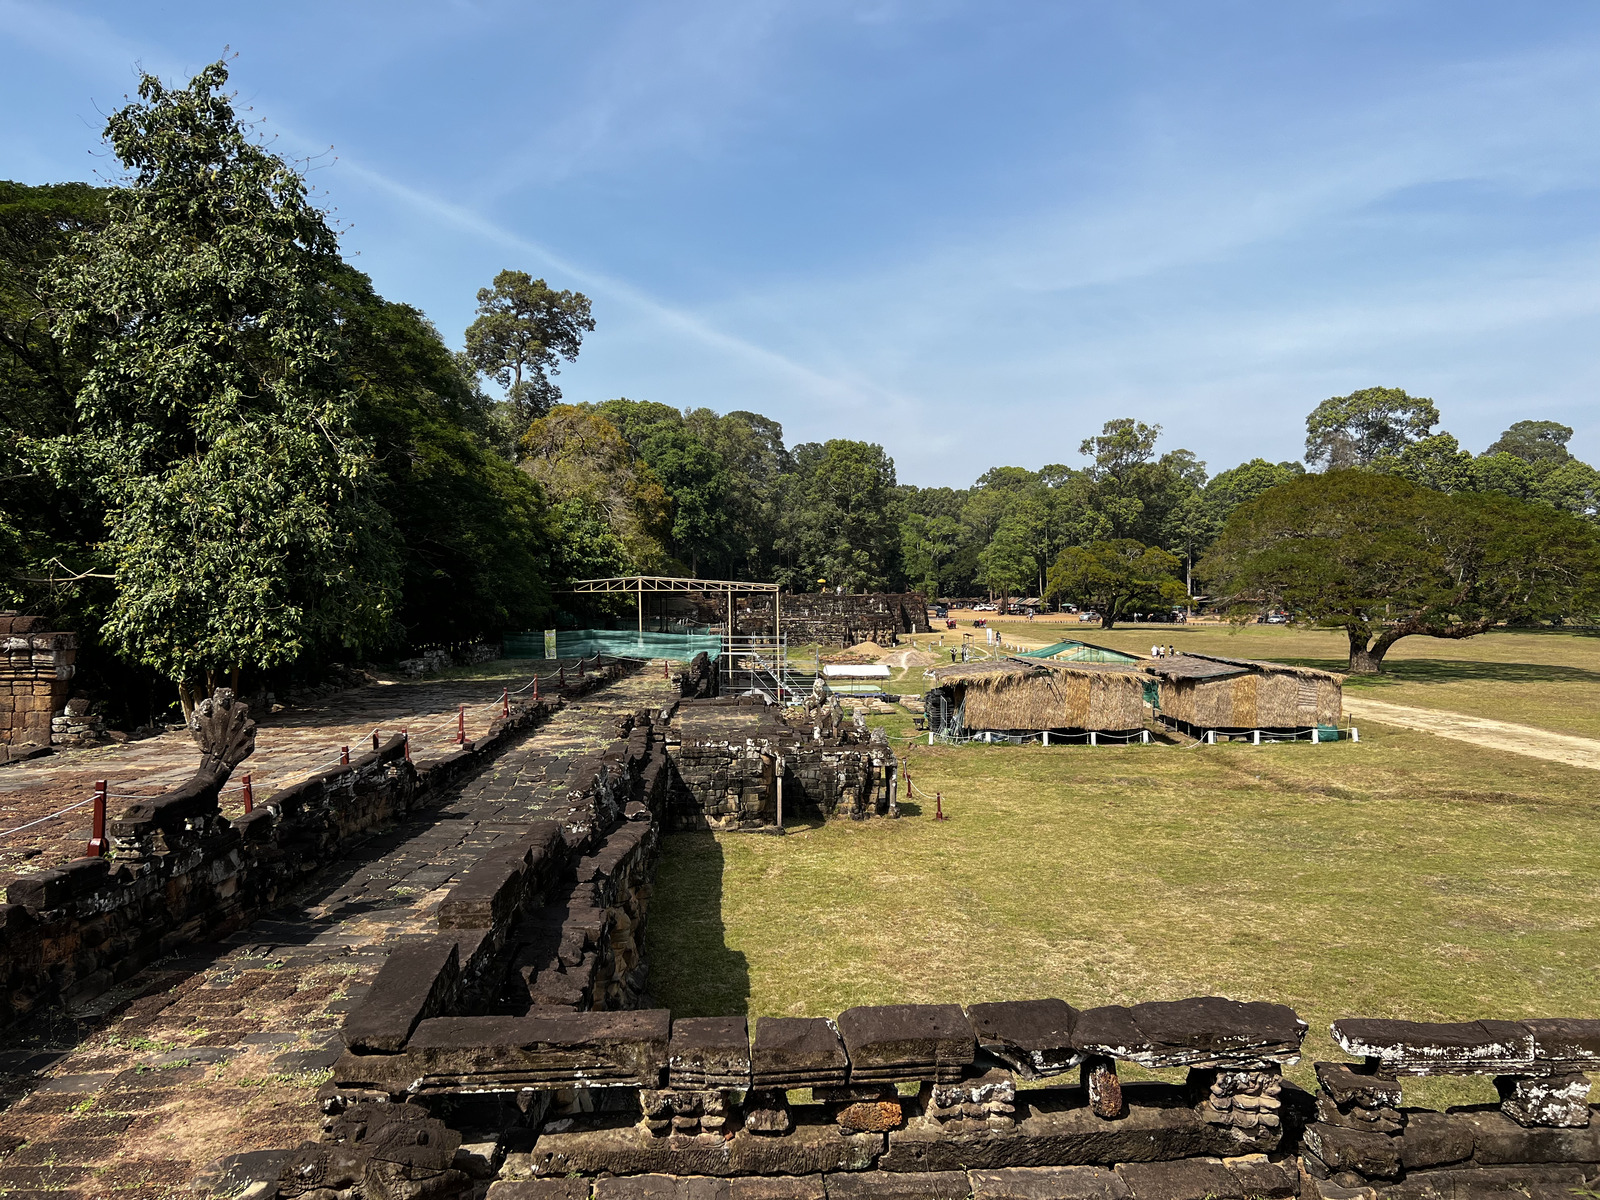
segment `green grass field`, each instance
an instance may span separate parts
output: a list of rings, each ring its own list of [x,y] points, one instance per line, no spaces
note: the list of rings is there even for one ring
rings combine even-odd
[[[649,928],[653,991],[679,1014],[832,1015],[854,1004],[1059,996],[1080,1007],[1213,993],[1291,1003],[1312,1025],[1307,1058],[1336,1055],[1326,1025],[1344,1014],[1445,1020],[1532,1015],[1600,1016],[1600,801],[1592,772],[1366,722],[1361,744],[1194,747],[936,747],[910,743],[910,770],[920,791],[942,792],[950,821],[934,822],[931,803],[900,820],[811,825],[784,836],[685,834],[668,836]],[[1539,657],[1595,663],[1600,642],[1568,635],[1507,634],[1466,643],[1482,657],[1398,659],[1409,671],[1375,693],[1407,703],[1471,690],[1474,670],[1506,693],[1479,706],[1510,720],[1536,708],[1547,682],[1517,674]],[[1167,641],[1236,654],[1328,663],[1335,643],[1321,636],[1270,628],[1238,634],[1169,627]],[[1456,1100],[1490,1090],[1487,1084],[1429,1084],[1416,1098]],[[1090,640],[1149,651],[1150,630],[1090,634]],[[909,732],[909,717],[877,718],[898,733]]]

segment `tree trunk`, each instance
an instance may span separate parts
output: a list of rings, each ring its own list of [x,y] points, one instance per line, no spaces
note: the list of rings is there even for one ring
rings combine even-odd
[[[1349,644],[1348,674],[1357,675],[1374,675],[1382,673],[1382,661],[1390,643],[1380,638],[1374,646],[1369,648],[1369,632],[1364,628],[1357,629],[1353,627],[1347,629]]]
[[[186,681],[178,681],[177,688],[184,721],[187,725],[193,714],[195,700]]]

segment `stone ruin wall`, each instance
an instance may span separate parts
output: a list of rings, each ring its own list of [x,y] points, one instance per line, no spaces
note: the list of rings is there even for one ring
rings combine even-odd
[[[398,734],[383,746],[268,796],[249,815],[224,819],[213,790],[197,795],[185,787],[131,806],[107,822],[113,857],[86,857],[12,883],[0,908],[0,1028],[54,1003],[85,1001],[128,979],[149,964],[190,942],[224,937],[276,903],[298,880],[336,860],[369,832],[393,824],[504,749],[513,737],[547,719],[562,701],[550,699],[512,708],[512,716],[495,721],[484,737],[466,743],[443,758],[413,765]],[[615,680],[623,668],[611,664],[567,688],[575,696]]]
[[[774,1200],[970,1197],[974,1200],[1226,1200],[1292,1196],[1402,1200],[1576,1196],[1600,1183],[1600,1126],[1589,1103],[1589,1074],[1600,1062],[1600,1020],[1521,1020],[1437,1024],[1343,1019],[1331,1031],[1351,1061],[1316,1064],[1314,1093],[1282,1077],[1299,1056],[1306,1026],[1287,1006],[1212,998],[1078,1010],[1060,999],[855,1008],[830,1018],[678,1017],[650,1006],[642,940],[662,827],[679,790],[665,712],[626,719],[611,745],[571,764],[567,810],[484,854],[440,904],[437,935],[401,943],[343,1029],[346,1050],[321,1092],[325,1136],[289,1154],[275,1193],[286,1200],[531,1200],[535,1198]],[[530,709],[452,759],[415,771],[396,743],[274,797],[243,822],[149,805],[114,826],[119,861],[83,860],[28,881],[0,912],[0,955],[9,1018],[56,996],[93,994],[186,939],[217,935],[249,919],[295,878],[337,857],[359,831],[392,819],[543,715]],[[1502,1102],[1436,1113],[1404,1104],[1403,1079],[1433,1074],[1492,1076]],[[1173,1074],[1170,1082],[1123,1081],[1122,1064]]]
[[[1212,998],[1078,1010],[1060,999],[854,1008],[831,1018],[678,1017],[650,1006],[643,986],[532,1004],[514,1015],[460,981],[505,978],[504,963],[529,961],[506,948],[532,916],[549,912],[569,952],[511,980],[536,996],[547,973],[568,974],[606,940],[550,884],[562,875],[598,885],[627,873],[634,888],[655,863],[650,835],[670,813],[682,750],[672,745],[671,710],[639,716],[631,732],[586,766],[561,829],[530,832],[528,853],[488,860],[459,883],[440,911],[462,914],[462,928],[442,929],[421,969],[393,960],[345,1028],[347,1049],[322,1092],[325,1138],[301,1147],[281,1166],[280,1197],[482,1197],[492,1200],[699,1200],[932,1200],[1231,1200],[1295,1196],[1384,1200],[1580,1195],[1600,1181],[1600,1123],[1593,1120],[1586,1073],[1600,1063],[1600,1020],[1560,1020],[1429,1025],[1385,1020],[1340,1020],[1331,1032],[1352,1061],[1316,1064],[1314,1093],[1284,1078],[1283,1067],[1299,1061],[1306,1025],[1287,1005]],[[1492,1075],[1504,1100],[1440,1113],[1404,1105],[1402,1078],[1428,1074]],[[1122,1064],[1174,1075],[1164,1082],[1122,1081]]]
[[[19,760],[36,754],[54,744],[76,745],[89,733],[85,712],[68,713],[72,679],[76,670],[77,639],[74,633],[46,631],[41,618],[5,613],[0,615],[0,734],[0,762]]]
[[[724,729],[691,734],[671,723],[666,734],[675,769],[676,796],[671,816],[673,827],[723,830],[768,828],[777,822],[778,780],[782,782],[785,820],[806,816],[860,819],[870,816],[898,816],[897,761],[882,730],[867,731],[863,721],[844,722],[835,709],[810,711],[805,719],[790,720],[760,697],[731,697],[718,700],[684,700],[674,709],[673,717],[687,712],[726,711],[730,717]]]

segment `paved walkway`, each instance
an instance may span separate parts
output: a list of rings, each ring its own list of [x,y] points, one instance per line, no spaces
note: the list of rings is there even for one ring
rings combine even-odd
[[[248,770],[257,799],[340,761],[341,746],[349,746],[353,756],[368,748],[374,730],[386,735],[405,727],[412,733],[413,757],[420,762],[446,754],[456,738],[458,705],[466,704],[466,738],[484,733],[500,711],[501,688],[527,685],[536,665],[542,675],[555,675],[560,664],[522,660],[503,660],[483,665],[470,679],[397,682],[350,689],[307,707],[266,714],[251,712],[258,725],[257,749],[222,798],[223,811],[231,816],[243,813],[239,777]],[[180,728],[143,741],[65,752],[0,769],[0,888],[19,876],[46,870],[82,853],[89,836],[90,807],[81,803],[90,797],[95,780],[108,780],[111,814],[138,795],[157,795],[189,779],[199,758],[189,731]],[[72,805],[80,806],[62,816],[10,834],[6,833]]]
[[[1600,740],[1557,733],[1528,726],[1446,711],[1400,705],[1349,695],[1344,696],[1344,710],[1355,719],[1364,718],[1533,757],[1591,769],[1600,769]]]
[[[221,944],[199,947],[146,971],[120,992],[100,998],[95,1012],[9,1037],[0,1056],[0,1102],[15,1100],[0,1116],[0,1194],[9,1197],[114,1196],[139,1200],[176,1195],[236,1194],[253,1170],[274,1174],[275,1155],[321,1135],[315,1096],[339,1052],[342,1015],[357,1004],[395,944],[433,931],[437,906],[457,875],[499,840],[518,837],[527,822],[564,800],[570,759],[610,742],[618,715],[667,703],[671,695],[658,663],[569,705],[441,802],[393,831],[372,838],[309,881],[288,904]],[[221,1158],[247,1155],[227,1179],[207,1168]]]

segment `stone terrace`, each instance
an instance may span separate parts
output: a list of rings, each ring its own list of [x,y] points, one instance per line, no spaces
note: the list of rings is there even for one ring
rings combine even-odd
[[[371,838],[346,859],[313,877],[291,903],[221,944],[192,947],[94,1002],[96,1010],[50,1029],[37,1024],[14,1032],[0,1062],[9,1108],[0,1114],[0,1196],[166,1196],[184,1188],[234,1195],[246,1179],[272,1173],[256,1155],[276,1155],[320,1135],[322,1118],[314,1097],[342,1047],[338,1030],[394,948],[436,930],[438,905],[458,873],[564,798],[567,763],[609,742],[619,715],[670,703],[673,691],[656,664],[571,704],[513,748],[399,828]],[[275,785],[309,771],[324,746],[369,735],[373,725],[451,711],[460,698],[478,700],[495,687],[480,680],[349,692],[328,705],[343,723],[317,726],[305,712],[266,722],[253,768],[268,755]],[[193,768],[192,744],[185,759],[172,754],[171,783]],[[218,1159],[243,1155],[231,1174],[206,1173]],[[113,773],[97,762],[87,773]]]
[[[255,801],[339,761],[341,746],[349,745],[353,757],[369,747],[372,733],[411,729],[413,758],[420,764],[448,753],[455,742],[457,705],[467,704],[466,735],[469,740],[482,735],[499,712],[500,688],[526,685],[537,665],[542,677],[558,670],[576,671],[576,661],[564,662],[503,661],[486,666],[474,679],[379,684],[345,691],[310,706],[269,714],[251,712],[258,727],[256,752],[235,775],[221,801],[226,816],[242,813],[242,796],[237,789],[243,772],[251,773]],[[0,831],[15,828],[90,797],[95,780],[109,781],[111,815],[130,801],[124,797],[157,795],[188,780],[199,756],[189,731],[179,728],[139,742],[66,752],[0,769]],[[88,805],[0,840],[0,889],[16,878],[51,868],[83,853],[89,835],[90,809]],[[541,685],[547,693],[555,690],[548,681]]]

